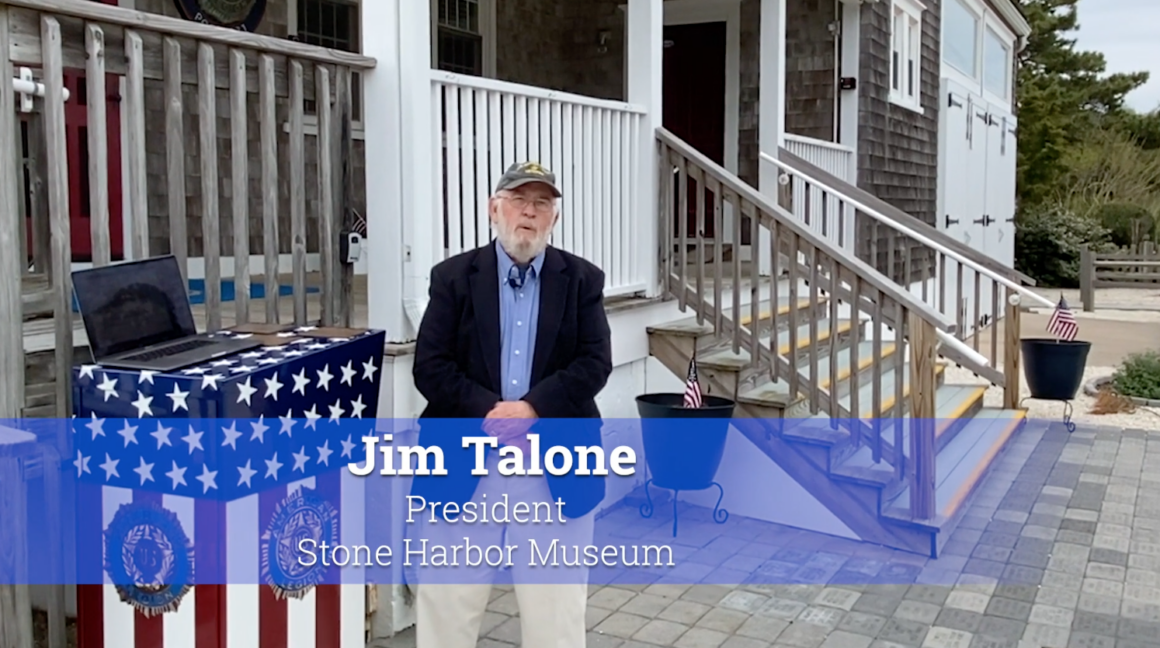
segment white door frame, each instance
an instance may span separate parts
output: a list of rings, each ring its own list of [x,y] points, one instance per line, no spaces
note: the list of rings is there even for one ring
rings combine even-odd
[[[726,29],[724,155],[723,163],[726,170],[735,175],[739,169],[740,28],[741,12],[741,0],[665,0],[664,5],[664,26],[724,22]],[[742,246],[738,241],[732,241],[733,228],[730,224],[735,216],[731,205],[724,205],[722,217],[723,232],[715,232],[714,239],[737,244],[734,253],[739,253],[744,261],[749,259],[751,246]]]
[[[719,22],[726,23],[725,101],[725,118],[724,167],[732,173],[737,174],[739,166],[739,126],[740,40],[741,0],[666,0],[664,4],[664,26]]]

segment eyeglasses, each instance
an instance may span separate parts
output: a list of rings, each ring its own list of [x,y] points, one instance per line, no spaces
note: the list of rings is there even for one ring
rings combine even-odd
[[[525,209],[528,205],[532,205],[535,210],[540,213],[547,213],[554,209],[555,201],[547,198],[539,198],[534,200],[530,200],[522,196],[501,196],[510,202],[513,206],[519,210]]]

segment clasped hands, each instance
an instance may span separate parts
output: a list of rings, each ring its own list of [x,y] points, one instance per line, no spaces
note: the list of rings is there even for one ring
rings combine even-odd
[[[525,454],[530,452],[530,445],[526,436],[538,415],[527,401],[518,400],[514,401],[499,401],[486,416],[483,426],[485,433],[497,438],[500,444],[519,447]]]

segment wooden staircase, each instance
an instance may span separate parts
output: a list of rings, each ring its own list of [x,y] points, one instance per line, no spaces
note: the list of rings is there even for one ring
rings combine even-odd
[[[768,250],[754,245],[751,262],[718,260],[714,242],[698,245],[681,223],[672,232],[672,218],[662,218],[662,253],[663,275],[669,293],[692,316],[649,328],[650,354],[683,379],[694,354],[704,392],[736,400],[735,428],[863,540],[936,557],[995,459],[1025,422],[1027,413],[1015,406],[1018,365],[1003,357],[1004,407],[984,406],[985,387],[946,382],[947,354],[966,367],[979,360],[953,336],[955,325],[908,291],[858,259],[846,255],[796,222],[791,215],[662,129],[659,134],[662,158],[660,177],[675,184],[663,192],[662,214],[688,213],[686,199],[701,201],[699,191],[710,192],[712,208],[698,210],[698,232],[707,218],[718,218],[716,231],[721,233],[723,205],[748,216],[754,242],[763,228],[769,235]],[[761,253],[773,255],[772,272],[759,273]],[[995,367],[979,362],[980,375],[996,376]],[[1017,333],[1018,308],[1007,310]],[[730,219],[739,236],[741,220]]]

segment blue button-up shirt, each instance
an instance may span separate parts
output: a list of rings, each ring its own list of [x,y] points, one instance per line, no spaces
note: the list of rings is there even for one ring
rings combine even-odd
[[[520,400],[528,391],[530,386],[532,362],[536,339],[540,300],[540,274],[544,259],[544,252],[534,258],[526,272],[522,289],[514,287],[509,283],[515,264],[497,240],[495,244],[498,258],[501,340],[501,365],[502,399],[509,401]]]

